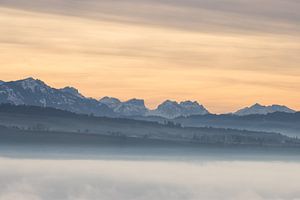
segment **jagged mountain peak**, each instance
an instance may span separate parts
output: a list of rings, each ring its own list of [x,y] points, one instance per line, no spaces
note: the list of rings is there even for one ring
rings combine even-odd
[[[177,107],[179,106],[179,105],[177,101],[169,100],[165,100],[164,102],[159,105],[158,105],[157,109],[159,109],[163,107],[175,107],[173,106]]]
[[[123,103],[134,104],[144,106],[145,106],[145,103],[143,99],[132,98],[132,99],[127,100],[129,101],[127,101]]]
[[[116,98],[105,96],[98,101],[92,98],[86,98],[75,88],[70,86],[60,89],[55,89],[38,79],[34,79],[32,76],[21,80],[6,82],[0,80],[0,103],[10,103],[18,105],[22,104],[29,105],[33,105],[47,107],[52,107],[79,113],[83,113],[108,116],[144,116],[151,115],[169,118],[175,118],[181,116],[200,115],[204,115],[209,113],[205,107],[196,101],[187,100],[179,102],[172,100],[166,100],[162,103],[154,110],[150,110],[146,107],[143,99],[134,98],[123,102]],[[244,108],[233,114],[239,115],[260,114],[266,114],[276,112],[284,112],[293,113],[295,111],[283,105],[278,105],[276,104],[267,106],[257,103],[245,108]]]
[[[256,103],[251,106],[249,107],[252,108],[258,108],[267,107],[263,105],[260,104],[260,103]]]
[[[71,94],[80,98],[86,98],[78,91],[79,90],[73,87],[67,86],[68,87],[63,87],[65,88],[60,89],[60,91]]]
[[[138,99],[134,98],[127,101],[123,102],[119,105],[119,106],[114,109],[114,111],[122,116],[144,116],[148,111],[148,109],[146,107],[143,99]]]
[[[158,106],[156,110],[166,110],[166,109],[171,111],[175,111],[176,109],[180,109],[180,106],[177,101],[169,100],[165,100],[164,102],[159,105]]]
[[[144,116],[148,111],[148,110],[145,105],[145,103],[143,99],[138,99],[136,98],[130,99],[124,102],[121,102],[119,99],[112,97],[105,96],[99,100],[99,103],[102,104],[106,105],[110,108],[113,109],[114,112],[121,116]]]
[[[102,97],[99,101],[110,101],[121,102],[118,98],[106,96]]]
[[[49,86],[41,80],[30,77],[25,79],[14,81],[6,82],[0,86],[0,103],[9,103],[17,105],[21,104],[45,107],[51,107],[59,109],[71,111],[77,113],[92,114],[100,116],[110,116],[114,113],[110,108],[105,105],[100,106],[98,101],[94,99],[90,98],[86,98],[79,93],[77,89],[71,87],[67,87],[62,89],[56,89]]]
[[[287,106],[283,105],[274,104],[267,107],[274,108],[289,108]]]
[[[21,81],[34,81],[39,80],[32,77],[28,77],[20,80]]]
[[[21,82],[31,84],[29,83],[33,84],[36,83],[37,84],[41,84],[46,85],[42,80],[33,78],[34,77],[30,77],[22,79],[16,81],[12,81],[10,82],[23,83]]]
[[[274,104],[272,105],[267,106],[257,103],[249,107],[246,107],[235,112],[234,114],[237,115],[242,116],[246,115],[259,114],[265,115],[266,114],[277,112],[283,112],[292,113],[296,112],[296,111],[289,108],[287,106]]]
[[[160,117],[171,118],[175,118],[181,116],[200,115],[208,114],[208,111],[201,105],[196,101],[186,100],[188,101],[183,101],[179,103],[177,101],[167,100],[161,104],[154,110],[149,112],[149,115],[162,116]]]
[[[170,99],[166,100],[161,104],[178,104],[178,102],[174,100],[168,100]]]
[[[202,105],[201,105],[196,101],[192,101],[188,100],[186,101],[180,102],[180,106],[182,107],[182,114],[183,116],[196,115],[202,115],[209,114],[208,110]]]
[[[182,106],[202,106],[196,101],[187,100],[185,101],[181,101],[179,104]]]
[[[104,96],[106,97],[101,98],[99,101],[100,104],[103,104],[107,106],[112,109],[114,109],[118,107],[121,103],[122,102],[118,99],[113,97]]]
[[[21,80],[5,82],[6,83],[2,84],[3,86],[10,87],[14,88],[16,90],[21,89],[21,88],[28,91],[32,93],[40,92],[44,92],[47,90],[51,89],[51,87],[46,84],[42,81],[38,79],[35,79],[31,77],[27,77],[29,78],[21,79]]]

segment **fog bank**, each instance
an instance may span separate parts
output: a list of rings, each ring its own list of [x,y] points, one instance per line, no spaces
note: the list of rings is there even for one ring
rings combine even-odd
[[[235,161],[229,162],[225,161],[189,162],[165,161],[141,161],[101,160],[44,160],[12,159],[0,158],[0,200],[33,200],[68,199],[72,200],[95,199],[110,200],[125,199],[141,199],[145,200],[160,199],[251,199],[300,199],[300,190],[299,185],[300,175],[299,171],[300,163],[294,162],[269,162]]]

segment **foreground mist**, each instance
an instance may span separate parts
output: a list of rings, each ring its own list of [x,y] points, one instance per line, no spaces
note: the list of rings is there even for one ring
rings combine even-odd
[[[300,162],[258,161],[182,161],[170,160],[166,161],[160,160],[99,160],[62,160],[20,159],[0,158],[0,200],[50,200],[54,199],[79,200],[93,199],[110,200],[117,200],[121,199],[126,200],[138,199],[147,200],[161,200],[170,199],[174,200],[185,199],[241,199],[245,200],[249,199],[253,200],[268,199],[300,199],[300,190],[299,185],[300,175],[299,170],[300,166]]]

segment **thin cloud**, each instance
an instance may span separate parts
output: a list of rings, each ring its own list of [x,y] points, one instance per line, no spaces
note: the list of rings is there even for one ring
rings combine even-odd
[[[39,12],[82,17],[131,23],[145,24],[198,31],[217,32],[228,32],[234,33],[239,32],[244,33],[257,33],[298,34],[300,31],[300,16],[299,12],[300,6],[299,2],[291,0],[257,0],[251,1],[237,0],[213,0],[189,0],[185,1],[171,0],[127,0],[101,1],[89,0],[85,1],[69,0],[52,1],[48,0],[31,0],[27,1],[17,0],[0,0],[0,5],[4,7],[8,7]]]
[[[299,64],[300,42],[300,2],[293,0],[185,0],[106,0],[102,1],[92,0],[81,1],[77,0],[0,0],[0,63],[2,74],[2,79],[11,80],[28,75],[34,75],[56,86],[73,85],[89,96],[96,98],[109,94],[124,99],[141,96],[151,103],[161,101],[164,93],[164,98],[201,100],[215,112],[224,112],[224,109],[262,98],[270,105],[279,98],[281,103],[299,109],[299,85],[297,79],[300,74]],[[82,75],[80,83],[72,78],[64,75],[69,73]],[[214,105],[220,99],[227,104]],[[251,89],[251,95],[244,87]],[[263,76],[269,74],[274,76]]]

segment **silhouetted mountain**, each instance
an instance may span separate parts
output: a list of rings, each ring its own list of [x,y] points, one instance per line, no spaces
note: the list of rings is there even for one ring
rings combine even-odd
[[[61,89],[56,89],[49,86],[40,80],[31,78],[21,80],[6,82],[0,82],[0,103],[10,103],[16,105],[33,105],[45,107],[51,107],[70,111],[78,113],[91,114],[98,116],[106,116],[111,117],[122,116],[126,117],[135,116],[155,115],[170,118],[174,118],[180,116],[187,116],[195,114],[205,114],[209,112],[201,105],[196,102],[186,101],[179,104],[176,101],[177,110],[172,107],[168,108],[168,101],[159,106],[156,111],[150,111],[146,107],[143,99],[133,99],[123,102],[116,98],[110,97],[104,97],[98,101],[94,99],[85,97],[75,88],[69,86]]]
[[[76,88],[71,87],[67,87],[60,89],[56,89],[49,86],[40,80],[31,78],[21,80],[6,82],[0,81],[0,103],[10,103],[16,105],[33,105],[45,107],[51,107],[66,110],[73,112],[87,114],[92,114],[96,116],[119,117],[125,117],[130,118],[138,116],[138,117],[143,118],[148,116],[152,116],[152,120],[156,117],[162,117],[168,119],[173,119],[181,116],[186,117],[196,115],[205,115],[209,114],[208,110],[202,105],[195,101],[184,101],[179,103],[175,101],[166,100],[154,110],[149,110],[145,105],[144,100],[140,99],[133,99],[123,102],[116,98],[110,97],[104,97],[98,101],[92,98],[87,98],[80,93]],[[240,110],[233,114],[241,116],[255,114],[266,114],[280,111],[283,112],[293,113],[295,111],[284,106],[275,105],[269,106],[264,106],[257,104]]]
[[[98,101],[102,104],[104,104],[111,108],[119,116],[127,117],[132,116],[144,116],[148,111],[149,110],[145,107],[144,100],[140,99],[131,99],[127,101],[123,102],[122,103],[119,99],[112,97],[104,97]]]
[[[122,103],[119,99],[112,97],[107,97],[107,96],[102,98],[98,101],[101,103],[106,105],[110,108],[114,110],[115,109]]]
[[[264,115],[269,113],[280,112],[295,113],[296,111],[289,108],[285,106],[279,105],[264,106],[257,103],[251,106],[252,107],[247,107],[237,111],[233,114],[241,116],[247,115],[260,114]]]
[[[198,102],[194,101],[195,102],[189,101],[185,101],[178,103],[175,101],[167,100],[161,104],[156,108],[158,109],[153,110],[148,113],[149,116],[158,116],[166,118],[171,119],[181,116],[201,115],[208,114],[209,112],[201,105]]]
[[[157,107],[158,108],[149,112],[149,115],[165,117],[166,118],[173,118],[177,117],[181,115],[181,108],[179,104],[175,101],[167,100],[165,101]]]
[[[63,89],[56,89],[51,87],[47,85],[43,82],[37,79],[27,78],[27,79],[16,81],[6,82],[0,85],[0,103],[9,103],[17,105],[32,105],[46,107],[51,107],[66,110],[78,113],[93,114],[99,116],[114,116],[114,112],[110,108],[105,105],[99,103],[97,100],[89,98],[84,98],[75,88],[67,87]]]
[[[148,111],[149,110],[145,107],[144,100],[140,99],[132,99],[125,102],[123,102],[118,106],[114,109],[114,111],[122,116],[144,116]]]
[[[81,94],[80,94],[78,90],[76,88],[70,87],[66,87],[59,90],[63,91],[62,92],[71,94],[78,97],[84,99],[82,98],[86,98]]]
[[[196,101],[193,102],[188,100],[189,101],[186,101],[180,102],[180,105],[182,109],[182,116],[201,115],[209,114],[208,110],[202,105],[201,105]]]

